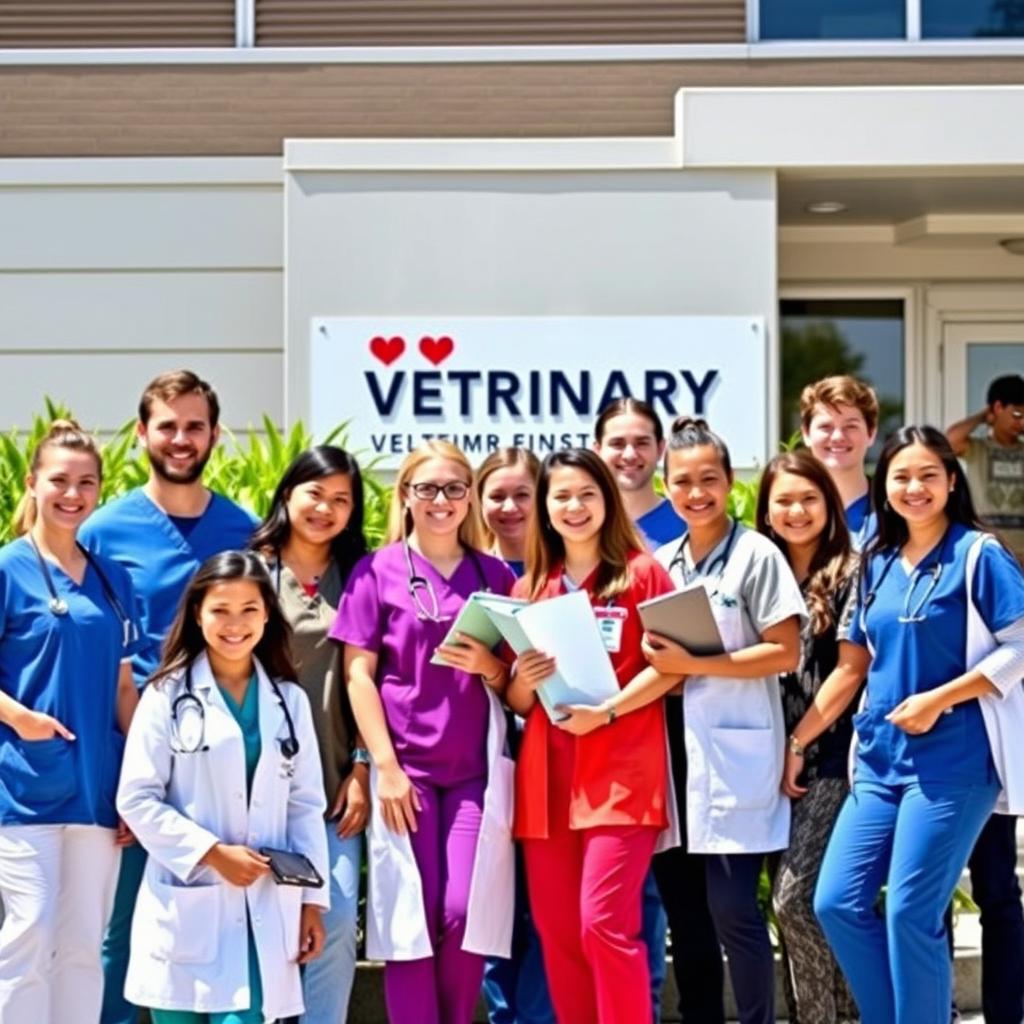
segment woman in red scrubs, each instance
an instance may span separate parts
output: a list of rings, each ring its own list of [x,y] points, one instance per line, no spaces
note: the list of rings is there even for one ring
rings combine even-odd
[[[540,938],[552,997],[560,1024],[632,1024],[652,1018],[646,949],[641,938],[641,890],[659,834],[668,826],[670,802],[663,705],[659,699],[627,713],[612,700],[593,708],[576,707],[559,729],[552,726],[534,691],[554,671],[554,660],[539,650],[521,654],[506,698],[512,709],[527,718],[516,774],[515,836],[523,842],[530,900]],[[536,602],[582,588],[589,596],[602,631],[620,688],[642,674],[650,677],[646,700],[672,687],[678,677],[660,677],[646,662],[640,647],[643,631],[636,604],[674,589],[666,572],[647,553],[623,507],[614,479],[600,458],[591,451],[577,449],[554,453],[545,460],[540,476],[525,575],[513,592]]]

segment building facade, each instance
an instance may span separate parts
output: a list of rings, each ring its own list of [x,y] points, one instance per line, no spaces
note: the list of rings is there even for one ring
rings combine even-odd
[[[67,401],[85,422],[108,430],[130,417],[141,381],[169,366],[191,364],[219,385],[230,427],[256,423],[264,411],[277,420],[345,418],[346,410],[314,405],[314,384],[346,364],[324,359],[315,334],[324,321],[405,323],[431,337],[466,319],[618,318],[623,366],[644,365],[645,318],[677,318],[688,367],[713,363],[698,317],[749,318],[763,325],[749,355],[762,368],[766,401],[756,408],[763,456],[792,428],[794,399],[806,379],[844,370],[867,376],[881,392],[886,421],[950,422],[978,405],[988,377],[1024,366],[1024,78],[1024,6],[1009,0],[656,0],[617,4],[596,0],[405,0],[394,3],[315,0],[139,0],[68,4],[0,0],[0,395],[9,425],[24,425],[46,395]],[[730,393],[724,386],[705,409],[711,419]]]

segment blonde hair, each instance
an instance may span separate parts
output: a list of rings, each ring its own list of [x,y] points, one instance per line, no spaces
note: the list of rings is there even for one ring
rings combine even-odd
[[[427,461],[437,458],[453,463],[463,470],[465,477],[464,481],[469,488],[471,506],[458,531],[458,540],[466,548],[481,549],[482,540],[479,519],[474,510],[472,496],[473,471],[470,462],[461,450],[449,441],[434,439],[425,442],[409,453],[400,465],[391,500],[387,533],[384,542],[391,543],[407,538],[412,528],[411,516],[405,505],[409,482],[416,470]]]
[[[92,456],[96,463],[98,479],[102,479],[102,460],[95,439],[83,430],[76,421],[69,419],[56,419],[50,425],[47,432],[33,450],[29,466],[29,475],[34,476],[41,466],[44,453],[51,448],[61,448],[84,452]],[[19,501],[14,514],[14,529],[17,536],[27,534],[35,523],[37,512],[35,498],[27,486]]]
[[[477,501],[474,511],[479,517],[479,526],[483,544],[488,551],[496,544],[496,536],[487,524],[483,514],[483,494],[487,479],[493,473],[501,468],[523,467],[530,477],[535,489],[541,466],[540,460],[530,449],[517,447],[506,447],[495,451],[488,455],[476,470],[474,478],[474,490]]]

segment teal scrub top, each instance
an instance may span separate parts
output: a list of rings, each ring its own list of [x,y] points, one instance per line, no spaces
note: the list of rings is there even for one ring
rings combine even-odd
[[[967,671],[966,636],[967,626],[966,555],[978,532],[953,523],[943,540],[909,572],[890,549],[869,557],[849,640],[873,651],[867,682],[865,709],[853,718],[858,737],[855,778],[896,785],[912,782],[945,782],[950,784],[985,785],[994,778],[994,767],[978,700],[963,702],[942,714],[929,732],[913,736],[884,719],[906,697],[941,686]],[[1024,591],[1020,569],[1010,554],[998,544],[983,545],[973,580],[973,600],[985,624],[993,635],[1024,616]]]
[[[94,565],[88,564],[81,584],[77,584],[54,563],[46,562],[57,595],[67,603],[67,614],[57,615],[50,608],[50,594],[36,555],[29,541],[23,536],[0,549],[0,690],[29,709],[52,715],[68,727],[77,739],[21,740],[13,729],[0,723],[0,824],[91,824],[114,828],[118,819],[114,802],[125,741],[116,723],[116,699],[120,662],[138,652],[143,640],[130,640]],[[135,598],[128,573],[114,561],[94,556],[124,612],[137,621]]]
[[[239,705],[228,691],[218,683],[218,688],[229,710],[241,730],[244,744],[247,787],[247,795],[251,796],[252,784],[261,753],[261,739],[259,721],[258,680],[255,672],[250,679],[241,705]]]

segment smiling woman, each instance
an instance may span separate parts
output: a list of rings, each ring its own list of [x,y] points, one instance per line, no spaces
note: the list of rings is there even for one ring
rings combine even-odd
[[[134,596],[127,572],[114,562],[88,551],[77,542],[78,529],[97,504],[102,470],[95,442],[72,421],[53,422],[32,455],[19,524],[24,535],[0,551],[0,791],[0,893],[7,913],[0,934],[0,1021],[99,1018],[102,989],[100,943],[113,898],[121,846],[131,839],[119,825],[113,801],[126,733],[138,700],[127,659],[139,648]]]

